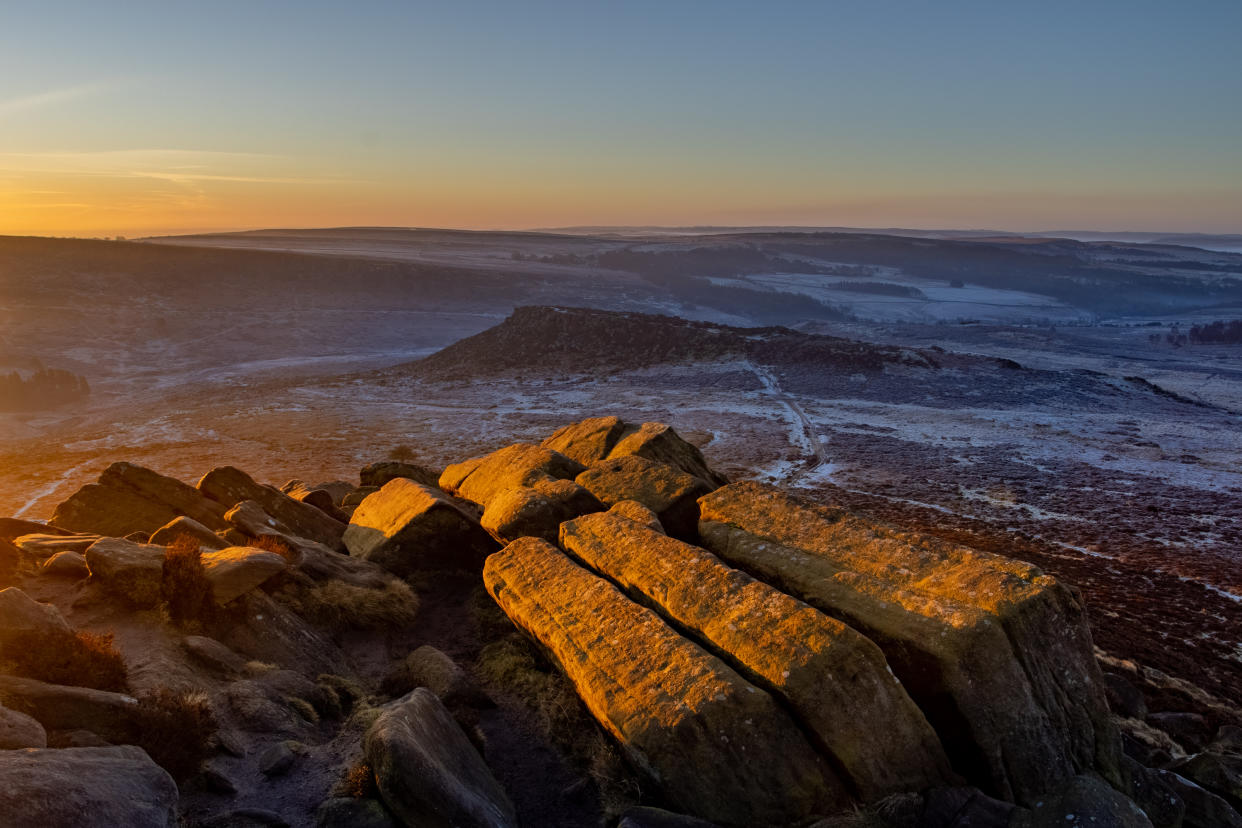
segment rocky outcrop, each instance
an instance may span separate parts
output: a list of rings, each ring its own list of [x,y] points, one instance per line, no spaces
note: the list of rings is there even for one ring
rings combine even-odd
[[[190,518],[182,516],[174,519],[157,530],[151,536],[148,542],[154,545],[170,546],[180,538],[187,537],[198,543],[200,547],[208,550],[226,548],[229,544],[218,535],[206,526]]]
[[[957,770],[991,794],[1028,803],[1081,771],[1094,770],[1119,781],[1119,739],[1110,720],[1082,606],[1068,588],[1030,565],[873,524],[840,509],[805,504],[773,488],[739,482],[701,498],[703,544],[723,559],[774,584],[861,631],[881,646],[894,670],[939,733]]]
[[[224,528],[224,508],[187,484],[131,463],[114,463],[102,473],[97,483],[86,485],[57,507],[50,522],[58,528],[80,532],[88,532],[114,537],[123,537],[134,532],[152,533],[178,516],[188,516],[214,530]]]
[[[205,553],[201,559],[205,577],[211,583],[214,599],[221,605],[226,604],[261,585],[276,575],[286,571],[287,561],[277,553],[249,547],[229,547],[222,550]]]
[[[1174,772],[1166,770],[1153,770],[1152,773],[1184,804],[1183,824],[1184,828],[1242,828],[1242,815],[1236,810],[1222,797],[1185,778]]]
[[[670,465],[637,456],[624,456],[600,461],[576,477],[576,481],[608,507],[627,500],[636,501],[655,512],[665,530],[677,537],[692,539],[696,536],[699,513],[698,498],[710,491],[710,487],[698,478]]]
[[[37,720],[25,714],[0,706],[0,751],[33,748],[43,748],[47,746],[47,737],[45,729]]]
[[[726,477],[710,469],[698,448],[681,438],[672,427],[662,423],[647,422],[639,426],[627,426],[620,438],[609,454],[609,459],[630,456],[635,456],[670,465],[702,480],[710,488],[715,488],[729,483]]]
[[[284,524],[292,534],[322,543],[341,550],[345,524],[311,505],[296,500],[272,486],[258,484],[246,473],[234,467],[226,466],[214,469],[206,474],[197,484],[198,489],[207,497],[220,504],[227,510],[241,502],[249,500],[257,502],[268,515]]]
[[[1213,751],[1204,751],[1169,764],[1168,769],[1226,800],[1236,810],[1242,813],[1242,757]]]
[[[540,444],[544,447],[556,451],[587,467],[607,457],[628,426],[619,418],[614,416],[606,416],[586,419],[560,428]]]
[[[231,526],[243,535],[256,539],[266,537],[275,538],[286,543],[292,543],[294,536],[293,530],[267,513],[258,501],[244,500],[234,505],[224,516]]]
[[[128,695],[94,689],[50,684],[30,679],[0,674],[0,704],[28,715],[37,720],[45,729],[66,731],[88,730],[112,742],[122,743],[131,741],[134,736],[134,717],[137,701]]]
[[[782,825],[847,805],[851,798],[774,698],[748,682],[720,660],[674,631],[657,614],[634,603],[607,582],[576,564],[549,543],[524,537],[489,558],[483,572],[486,588],[514,622],[542,645],[570,680],[589,710],[680,809],[728,825]]]
[[[136,607],[148,608],[156,606],[159,602],[164,560],[167,552],[165,547],[146,544],[140,544],[117,538],[103,538],[88,548],[85,553],[91,583]]]
[[[364,744],[366,757],[374,771],[376,783],[386,805],[404,824],[440,828],[516,828],[517,820],[512,804],[482,759],[435,694],[421,687],[385,710],[368,731]]]
[[[585,466],[591,466],[603,460],[634,456],[671,466],[701,480],[708,491],[728,483],[727,479],[709,467],[698,448],[683,439],[669,426],[663,423],[649,422],[638,425],[626,423],[615,417],[591,418],[565,426],[543,441],[542,446],[564,454]]]
[[[1029,811],[1019,812],[1009,822],[1010,828],[1064,828],[1068,826],[1110,826],[1114,828],[1152,828],[1152,823],[1138,806],[1097,777],[1088,775],[1078,775],[1047,795],[1033,803]]]
[[[585,469],[581,464],[557,452],[531,444],[514,444],[487,455],[447,467],[440,477],[440,487],[486,507],[494,496],[508,489],[526,486],[530,487],[541,481],[571,480]]]
[[[178,789],[171,777],[140,748],[126,746],[6,751],[0,752],[0,811],[6,824],[17,826],[79,826],[83,828],[164,828],[177,824]]]
[[[59,553],[67,551],[81,553],[101,537],[100,535],[75,533],[66,535],[38,534],[23,535],[15,539],[14,543],[22,552],[25,557],[38,560],[44,560]]]
[[[481,525],[499,542],[506,543],[524,536],[538,537],[551,541],[555,540],[560,523],[578,514],[563,503],[531,487],[520,486],[499,492],[491,500],[485,509],[481,518]]]
[[[716,556],[614,514],[588,515],[561,525],[561,544],[566,550],[689,633],[753,682],[781,699],[864,800],[875,800],[892,793],[951,783],[954,778],[936,734],[890,670],[878,647],[855,630],[805,604],[721,562]]]
[[[437,486],[440,474],[434,470],[420,465],[394,460],[386,460],[369,464],[360,470],[359,475],[361,486],[368,486],[381,487],[393,479],[400,478],[405,478],[427,486]]]
[[[21,536],[31,534],[75,534],[40,522],[8,517],[2,517],[0,521],[0,541],[12,541]]]
[[[479,571],[487,555],[496,549],[496,544],[468,510],[440,491],[403,478],[396,478],[362,502],[356,510],[344,535],[344,542],[351,555],[379,564],[392,573],[405,577],[421,570],[456,570]]]
[[[58,609],[52,605],[35,601],[23,591],[15,587],[0,590],[0,651],[1,653],[13,634],[29,632],[68,632],[70,628]]]
[[[338,508],[331,492],[325,489],[312,487],[301,481],[293,480],[281,487],[281,491],[297,501],[313,506],[339,522],[348,522],[348,517]]]

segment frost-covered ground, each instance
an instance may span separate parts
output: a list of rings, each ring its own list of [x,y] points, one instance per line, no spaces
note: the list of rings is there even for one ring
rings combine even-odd
[[[1138,361],[1123,332],[1092,331],[1087,345],[1053,336],[1054,347],[1031,349],[1027,329],[1005,329],[957,347],[982,352],[1014,335],[1001,354],[1016,357],[1026,344],[1024,362],[1055,371],[926,372],[898,365],[877,376],[805,376],[745,361],[660,366],[599,376],[545,376],[536,364],[519,376],[426,383],[400,373],[331,373],[344,364],[359,372],[401,361],[401,354],[359,355],[355,362],[287,360],[276,366],[251,360],[188,372],[184,383],[129,382],[113,397],[106,387],[88,408],[24,420],[29,433],[0,441],[0,513],[47,519],[56,504],[115,460],[134,461],[191,482],[216,465],[234,464],[275,485],[292,478],[356,480],[358,468],[406,444],[424,464],[443,465],[520,440],[538,440],[566,421],[603,414],[672,423],[728,475],[771,481],[923,531],[966,533],[950,536],[1035,562],[1086,590],[1101,645],[1185,676],[1202,673],[1213,687],[1242,686],[1242,417],[1227,409],[1179,400],[1110,374],[1091,374],[1113,358],[1127,372]],[[1216,361],[1210,352],[1201,360],[1184,351],[1162,354],[1153,366],[1199,386]],[[1206,398],[1242,399],[1242,382],[1233,373],[1216,371]],[[889,329],[888,338],[924,346],[930,328]]]
[[[1029,323],[1044,320],[1056,323],[1087,321],[1091,314],[1044,296],[1012,290],[1003,290],[974,285],[951,287],[946,284],[910,277],[893,268],[874,268],[878,272],[866,281],[899,286],[918,292],[912,296],[888,296],[841,288],[842,284],[859,283],[858,278],[825,276],[820,274],[776,273],[710,279],[716,285],[798,294],[835,306],[864,320],[888,322],[926,322],[972,320],[999,323]]]

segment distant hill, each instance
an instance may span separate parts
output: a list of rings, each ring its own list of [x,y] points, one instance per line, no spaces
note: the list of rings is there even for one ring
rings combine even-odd
[[[752,358],[761,362],[781,364],[808,363],[824,368],[854,371],[878,371],[888,363],[933,368],[936,364],[928,354],[899,347],[876,345],[828,336],[805,334],[783,327],[741,328],[650,314],[613,312],[581,308],[521,307],[501,324],[454,344],[422,360],[404,367],[421,376],[438,379],[528,371],[542,373],[611,371],[634,369],[660,364],[718,360],[724,358]]]

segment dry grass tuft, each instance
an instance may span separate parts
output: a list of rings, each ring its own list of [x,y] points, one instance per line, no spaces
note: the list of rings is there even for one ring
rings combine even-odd
[[[412,624],[419,607],[418,597],[406,583],[394,579],[381,589],[356,586],[337,579],[294,591],[287,597],[291,609],[314,623],[334,630],[357,629],[370,629],[379,630],[396,628]]]
[[[253,539],[247,544],[251,547],[275,553],[283,557],[288,563],[296,565],[299,561],[299,557],[296,551],[285,541],[277,537],[269,535],[263,535]]]
[[[20,631],[9,636],[2,654],[5,672],[53,684],[70,685],[116,692],[126,692],[128,688],[127,673],[124,661],[113,645],[113,635],[61,630],[37,631]]]
[[[181,627],[207,623],[214,617],[216,608],[211,585],[206,577],[201,558],[201,548],[196,540],[186,535],[181,535],[169,546],[164,561],[161,585],[161,596],[171,621]]]
[[[379,791],[375,778],[373,768],[365,758],[361,757],[348,767],[333,792],[337,796],[357,798],[379,798]]]
[[[318,712],[311,702],[301,698],[289,696],[284,699],[291,709],[307,722],[311,724],[318,724],[321,719]]]
[[[332,674],[320,674],[315,681],[317,685],[331,690],[334,694],[339,703],[342,714],[347,714],[352,712],[357,704],[365,698],[366,694],[362,687],[356,682],[344,677]]]
[[[140,698],[136,714],[139,745],[178,782],[188,779],[198,771],[211,752],[211,741],[218,728],[206,694],[198,692],[187,693],[161,688]]]

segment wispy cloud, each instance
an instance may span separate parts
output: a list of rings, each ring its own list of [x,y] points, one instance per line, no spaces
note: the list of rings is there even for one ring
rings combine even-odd
[[[98,82],[94,82],[50,90],[0,101],[0,118],[4,118],[24,111],[57,105],[114,89],[116,84]]]
[[[132,149],[76,152],[0,153],[0,170],[25,174],[77,175],[153,179],[183,186],[193,186],[212,182],[227,183],[282,184],[290,185],[326,183],[340,184],[358,180],[336,176],[308,176],[273,174],[280,167],[287,167],[290,159],[284,156],[260,153],[173,149]]]

